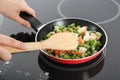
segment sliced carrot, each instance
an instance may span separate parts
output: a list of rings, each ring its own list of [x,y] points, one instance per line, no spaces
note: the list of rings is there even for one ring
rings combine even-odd
[[[80,36],[78,40],[79,44],[84,44],[84,41],[81,36]]]
[[[58,55],[62,54],[64,51],[60,50],[61,51],[56,51],[55,54]]]
[[[74,54],[83,54],[83,52],[74,52]]]

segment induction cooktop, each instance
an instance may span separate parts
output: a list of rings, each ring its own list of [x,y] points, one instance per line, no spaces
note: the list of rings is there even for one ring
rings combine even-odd
[[[108,41],[107,47],[103,50],[102,54],[90,61],[82,64],[70,65],[61,64],[53,61],[49,59],[40,52],[39,50],[21,53],[17,54],[13,54],[12,60],[11,61],[3,62],[5,61],[0,61],[0,80],[120,80],[120,75],[119,77],[120,71],[120,66],[119,55],[120,57],[119,48],[119,40],[120,42],[119,34],[120,26],[119,28],[120,18],[120,1],[118,0],[26,0],[29,5],[36,11],[37,19],[41,21],[43,25],[44,24],[52,20],[53,20],[66,17],[74,17],[88,19],[93,21],[100,25],[104,28],[108,35],[109,40]],[[36,32],[32,29],[28,29],[9,19],[0,15],[0,34],[4,34],[5,35],[10,36],[18,40],[25,42],[30,42],[35,41],[35,36]]]

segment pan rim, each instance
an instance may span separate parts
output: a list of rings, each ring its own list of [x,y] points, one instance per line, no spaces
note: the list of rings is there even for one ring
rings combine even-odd
[[[94,24],[98,27],[104,32],[106,40],[104,45],[103,46],[99,51],[92,55],[87,57],[76,59],[67,59],[57,58],[53,56],[51,56],[44,51],[45,50],[40,49],[40,51],[46,54],[46,55],[51,57],[54,58],[61,60],[69,61],[73,60],[77,61],[75,60],[81,60],[88,59],[99,54],[100,52],[104,50],[107,45],[108,41],[108,36],[105,30],[98,24],[93,21],[92,21],[88,19],[83,18],[71,17],[64,17],[66,18],[61,18],[50,21],[44,24],[39,27],[35,37],[35,42],[37,42],[37,39],[38,35],[42,28],[51,23],[56,21],[70,19],[75,19],[87,21]]]

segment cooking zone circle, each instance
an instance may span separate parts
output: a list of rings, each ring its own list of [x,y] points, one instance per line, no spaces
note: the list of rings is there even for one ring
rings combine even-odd
[[[103,60],[104,60],[106,53],[106,48],[105,48],[102,53],[102,54],[99,55],[99,56],[92,60],[88,62],[82,64],[72,65],[68,65],[55,62],[49,59],[45,56],[43,56],[45,55],[40,52],[38,59],[39,57],[39,60],[38,61],[40,65],[42,65],[41,62],[42,59],[42,63],[43,62],[49,66],[50,66],[56,69],[66,71],[80,71],[89,69],[97,65]]]
[[[79,17],[86,18],[92,20],[97,23],[100,24],[108,23],[115,20],[116,19],[120,16],[120,4],[115,0],[105,0],[107,1],[102,0],[98,1],[99,0],[88,0],[90,1],[86,0],[88,1],[82,0],[83,1],[76,0],[76,3],[74,0],[72,3],[72,0],[61,0],[57,7],[57,10],[59,14],[63,17]],[[114,5],[112,7],[110,5]],[[112,8],[110,9],[109,9],[110,7]],[[105,5],[108,4],[109,4],[109,5]],[[74,4],[75,2],[75,6]],[[108,14],[109,12],[109,16]],[[97,4],[94,4],[95,3]],[[80,8],[77,8],[78,7]]]

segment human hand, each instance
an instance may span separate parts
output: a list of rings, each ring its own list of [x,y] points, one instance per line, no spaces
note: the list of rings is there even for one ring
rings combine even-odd
[[[5,45],[17,48],[25,50],[23,49],[27,49],[27,47],[23,42],[19,41],[7,36],[0,34],[0,59],[5,60],[3,61],[7,61],[10,60],[12,56],[10,52],[9,54],[9,51],[5,50],[7,49],[2,48],[2,45]]]
[[[29,22],[20,17],[20,12],[23,12],[21,11],[26,12],[31,15],[35,17],[35,11],[31,8],[29,7],[25,1],[26,0],[0,0],[0,13],[1,13],[5,16],[15,21],[16,21],[22,25],[27,27],[30,28],[31,26]]]

